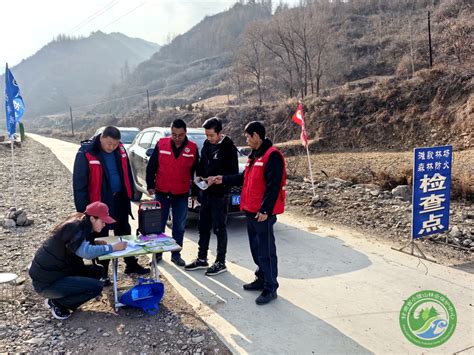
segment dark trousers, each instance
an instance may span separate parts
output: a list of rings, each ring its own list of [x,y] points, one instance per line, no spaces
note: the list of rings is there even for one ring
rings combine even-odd
[[[96,297],[101,294],[103,287],[103,283],[98,280],[103,274],[103,267],[98,265],[89,265],[84,267],[80,275],[74,276],[68,276],[60,279],[48,287],[38,290],[33,282],[33,285],[39,294],[44,297],[53,300],[57,304],[63,307],[74,311],[84,303]]]
[[[117,221],[112,225],[107,227],[101,232],[101,236],[107,236],[110,229],[114,231],[114,235],[118,236],[131,234],[131,227],[129,223],[129,212],[128,208],[129,204],[128,198],[124,192],[118,192],[114,197],[114,206],[109,206],[110,216]],[[103,277],[107,277],[109,268],[110,260],[97,260],[97,263],[104,267],[104,273]],[[126,265],[130,267],[136,266],[138,262],[136,257],[125,257],[124,260]]]
[[[173,220],[172,229],[172,237],[176,241],[178,245],[183,246],[183,242],[185,230],[187,216],[188,210],[188,197],[186,196],[183,197],[167,196],[156,194],[155,199],[160,202],[162,210],[161,230],[165,232],[166,225],[169,215],[171,209],[172,216]],[[180,251],[175,251],[177,252],[172,252],[172,258],[176,258],[180,257]]]
[[[216,261],[218,262],[225,263],[225,259],[227,247],[227,232],[226,228],[229,200],[229,194],[222,197],[216,197],[210,196],[204,192],[201,196],[201,203],[198,226],[199,232],[199,245],[198,258],[203,260],[207,259],[207,255],[211,236],[211,228],[217,237],[217,254]]]
[[[253,259],[258,268],[255,274],[257,278],[264,281],[264,289],[272,292],[276,291],[279,285],[277,281],[278,272],[277,263],[277,259],[275,239],[273,231],[273,226],[276,222],[276,215],[269,216],[267,220],[263,222],[258,222],[255,218],[255,214],[250,213],[246,213],[247,221],[247,226],[250,248]]]

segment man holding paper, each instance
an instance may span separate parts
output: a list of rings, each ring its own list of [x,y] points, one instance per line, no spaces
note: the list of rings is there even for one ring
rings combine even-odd
[[[200,201],[201,205],[199,219],[199,247],[197,259],[185,266],[185,270],[207,269],[205,274],[208,276],[213,276],[226,271],[225,260],[227,248],[227,233],[226,226],[229,201],[230,186],[224,185],[214,185],[208,186],[205,182],[208,176],[223,175],[230,175],[237,174],[239,170],[238,163],[238,154],[237,149],[233,142],[229,137],[222,134],[222,123],[220,119],[216,117],[212,117],[204,122],[203,127],[205,131],[207,138],[203,145],[201,152],[201,158],[196,172],[198,177],[194,183],[202,190],[200,194]],[[214,264],[210,268],[207,258],[211,234],[211,228],[217,236],[217,256]]]

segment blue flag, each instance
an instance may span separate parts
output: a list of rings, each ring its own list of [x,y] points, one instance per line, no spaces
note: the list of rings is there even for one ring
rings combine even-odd
[[[23,115],[25,109],[23,100],[20,95],[20,91],[18,85],[9,69],[7,63],[5,73],[5,98],[6,120],[6,124],[8,133],[11,138],[16,132],[16,126],[20,119]]]

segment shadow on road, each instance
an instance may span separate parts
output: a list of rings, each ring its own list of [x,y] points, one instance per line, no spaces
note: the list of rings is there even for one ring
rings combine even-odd
[[[252,279],[243,280],[230,271],[212,278],[205,276],[203,270],[187,272],[165,262],[160,265],[176,279],[178,283],[224,319],[231,326],[230,336],[241,349],[250,353],[275,353],[299,352],[367,354],[369,351],[314,314],[280,295],[277,300],[266,306],[257,306],[254,301],[259,292],[250,292],[242,290],[242,284]],[[287,279],[298,280],[309,280],[353,272],[371,265],[369,259],[364,255],[344,245],[342,241],[335,238],[321,237],[287,225],[278,223],[275,228],[279,261],[279,282],[282,287]],[[229,221],[228,264],[233,263],[244,269],[246,274],[251,275],[255,268],[248,246],[245,218],[231,218]],[[188,230],[185,236],[197,244],[198,238],[196,231]],[[210,251],[215,250],[215,238],[213,236]],[[314,309],[328,307],[322,304],[310,308]],[[307,297],[311,299],[312,295],[308,292]],[[310,291],[317,293],[317,288]],[[192,246],[188,244],[185,248]]]

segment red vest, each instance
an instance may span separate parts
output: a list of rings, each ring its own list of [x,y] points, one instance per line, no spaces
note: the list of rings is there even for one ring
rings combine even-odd
[[[197,144],[189,140],[187,144],[182,150],[178,158],[175,158],[171,143],[171,138],[167,137],[168,138],[161,138],[158,143],[159,154],[158,155],[158,170],[156,174],[155,181],[156,190],[163,193],[169,193],[176,195],[185,194],[189,192],[191,181],[191,173],[197,154]]]
[[[97,201],[101,201],[101,193],[103,174],[103,168],[100,160],[89,152],[86,152],[85,155],[89,163],[89,179],[88,183],[89,203]],[[118,147],[121,158],[121,167],[123,174],[123,178],[128,197],[131,199],[132,197],[131,186],[128,167],[128,160],[127,156],[126,151],[121,142]]]
[[[272,152],[278,152],[283,160],[283,175],[279,195],[272,212],[274,214],[280,214],[284,212],[284,209],[286,193],[285,189],[286,183],[286,165],[284,157],[282,153],[274,147],[270,147],[262,157],[255,159],[254,163],[250,166],[250,159],[248,160],[244,174],[244,179],[241,197],[241,202],[240,209],[248,212],[255,213],[259,212],[263,199],[264,194],[266,187],[264,172],[269,157]]]

